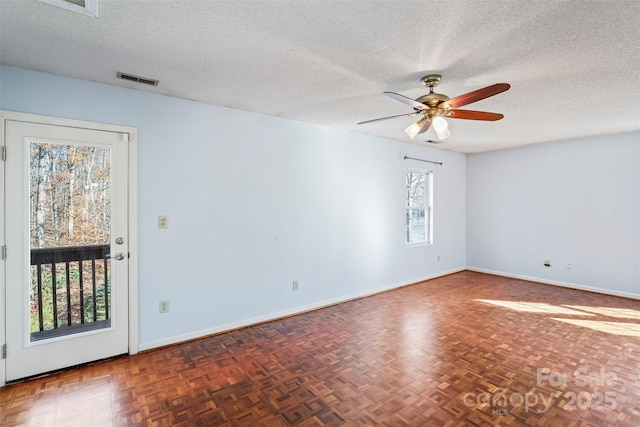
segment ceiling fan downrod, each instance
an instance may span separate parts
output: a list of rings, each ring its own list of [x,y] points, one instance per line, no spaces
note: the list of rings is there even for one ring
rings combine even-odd
[[[437,108],[437,106],[443,102],[447,101],[450,99],[447,95],[439,94],[434,92],[434,87],[437,86],[441,79],[441,76],[436,74],[431,74],[422,78],[422,83],[429,88],[429,93],[418,98],[415,101],[421,104],[425,105],[431,109]],[[416,111],[420,111],[419,109]]]
[[[433,93],[433,89],[438,85],[441,80],[441,75],[437,74],[431,74],[423,77],[421,80],[423,84],[424,85],[429,88],[430,93]]]

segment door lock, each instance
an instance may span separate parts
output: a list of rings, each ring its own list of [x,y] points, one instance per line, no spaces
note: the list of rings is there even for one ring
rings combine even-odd
[[[116,237],[115,243],[119,245],[123,244],[124,243],[124,239],[122,237],[118,237],[117,239]]]

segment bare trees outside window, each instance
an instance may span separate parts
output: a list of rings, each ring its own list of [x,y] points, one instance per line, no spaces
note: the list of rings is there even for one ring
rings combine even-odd
[[[77,246],[109,242],[110,218],[110,149],[100,147],[56,144],[39,142],[31,142],[30,202],[31,248],[38,248],[68,246]]]

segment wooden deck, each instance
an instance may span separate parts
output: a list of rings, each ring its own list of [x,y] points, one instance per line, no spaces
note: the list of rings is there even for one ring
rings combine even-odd
[[[513,426],[640,426],[640,301],[636,301],[470,272],[463,272],[389,292],[249,328],[82,367],[0,389],[0,425],[5,426],[314,426]]]

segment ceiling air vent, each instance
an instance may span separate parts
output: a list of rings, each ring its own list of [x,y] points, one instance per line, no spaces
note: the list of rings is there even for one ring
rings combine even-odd
[[[138,83],[153,86],[158,86],[159,82],[158,80],[137,76],[120,72],[117,73],[117,78]]]
[[[98,0],[39,0],[40,2],[45,3],[84,15],[94,17],[98,17],[99,13]]]

